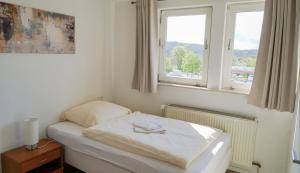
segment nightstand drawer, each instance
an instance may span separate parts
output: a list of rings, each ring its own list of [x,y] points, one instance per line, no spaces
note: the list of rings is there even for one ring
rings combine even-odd
[[[61,157],[61,150],[59,149],[52,151],[45,154],[37,157],[31,160],[27,161],[22,164],[22,170],[25,172],[29,171],[38,167],[45,164],[50,162]]]

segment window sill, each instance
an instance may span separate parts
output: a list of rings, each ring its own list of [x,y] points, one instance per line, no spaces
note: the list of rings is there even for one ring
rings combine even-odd
[[[221,92],[223,92],[237,94],[244,95],[248,96],[249,95],[249,91],[247,90],[243,90],[233,89],[229,89],[223,88],[218,90]]]
[[[180,84],[169,83],[163,82],[159,82],[158,85],[161,86],[177,87],[181,88],[192,89],[206,91],[210,92],[227,93],[241,95],[248,96],[249,94],[249,92],[247,91],[238,90],[226,89],[211,89],[204,87],[199,86],[195,86]]]

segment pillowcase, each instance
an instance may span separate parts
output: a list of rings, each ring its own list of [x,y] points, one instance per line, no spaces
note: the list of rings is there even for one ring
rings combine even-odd
[[[131,110],[125,107],[111,103],[103,101],[92,101],[94,102],[89,102],[75,107],[63,113],[62,120],[65,121],[67,120],[75,123],[80,125],[84,127],[90,127],[95,125],[101,122],[109,120],[122,116],[127,115],[131,113]]]

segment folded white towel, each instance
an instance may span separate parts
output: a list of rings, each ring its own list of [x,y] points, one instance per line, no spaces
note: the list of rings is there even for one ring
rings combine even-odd
[[[163,134],[167,131],[166,130],[163,126],[161,121],[152,117],[146,117],[148,118],[138,116],[142,114],[139,112],[135,112],[134,111],[133,116],[135,116],[135,117],[134,121],[131,122],[133,127],[133,131],[137,133],[143,133],[147,134],[156,133]]]
[[[142,128],[137,127],[133,127],[134,132],[137,133],[141,133],[150,134],[155,133],[162,134],[166,133],[166,130],[162,128],[154,130],[148,131],[150,130],[145,130]]]
[[[162,128],[162,125],[158,122],[153,122],[146,119],[144,120],[140,121],[142,120],[135,121],[132,123],[133,127],[137,127],[142,129],[146,131],[150,131],[157,130]]]

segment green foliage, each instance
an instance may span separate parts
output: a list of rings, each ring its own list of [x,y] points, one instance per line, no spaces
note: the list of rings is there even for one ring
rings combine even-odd
[[[172,64],[172,59],[170,58],[166,58],[165,61],[166,68],[166,72],[168,72],[168,73],[173,71],[174,67]]]
[[[189,54],[191,53],[187,54],[183,60],[183,62],[182,67],[184,72],[193,73],[199,73],[201,70],[201,66],[199,65],[203,63],[199,61],[201,60],[196,56],[194,55],[196,54]]]
[[[182,46],[178,46],[173,49],[171,55],[173,59],[174,57],[175,62],[177,66],[177,69],[182,71],[183,70],[182,67],[183,60],[186,56],[188,52],[189,51],[185,48],[187,47]]]
[[[231,65],[236,66],[251,67],[255,67],[256,65],[256,58],[254,57],[248,57],[238,58],[234,57],[233,60],[233,64]]]
[[[188,50],[185,46],[178,46],[174,48],[171,53],[171,56],[166,58],[165,61],[166,70],[167,72],[171,72],[174,70],[179,70],[183,72],[197,74],[195,73],[200,73],[202,70],[203,61],[201,57],[193,52],[193,51]]]

